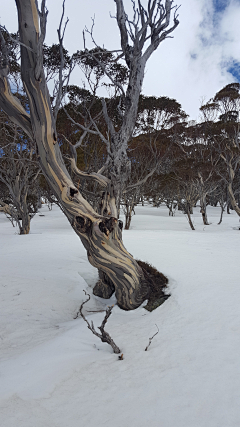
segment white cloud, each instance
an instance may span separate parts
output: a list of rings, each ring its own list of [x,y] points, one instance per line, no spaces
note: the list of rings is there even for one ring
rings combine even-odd
[[[228,6],[223,13],[216,15],[213,6],[213,1],[207,0],[182,0],[182,4],[179,10],[180,24],[173,34],[174,38],[165,40],[154,54],[147,65],[143,90],[145,94],[158,96],[165,95],[176,99],[193,119],[197,118],[202,97],[206,101],[225,85],[233,81],[233,76],[226,70],[232,59],[240,60],[239,42],[240,38],[240,2],[236,0],[230,0]],[[94,32],[96,40],[110,49],[119,48],[119,35],[115,20],[110,18],[109,12],[115,13],[115,4],[113,0],[66,0],[66,14],[70,21],[68,25],[65,41],[65,47],[71,52],[83,48],[82,31],[85,26],[91,27],[91,17],[95,16],[95,28]],[[48,0],[47,3],[49,11],[47,37],[47,43],[57,42],[57,29],[61,13],[62,0]],[[1,23],[6,25],[11,31],[16,31],[17,26],[14,0],[8,0],[8,7],[5,6],[5,0],[0,0]],[[74,82],[81,85],[81,80],[75,72]],[[130,0],[124,0],[124,4],[131,5]],[[143,0],[144,5],[147,0]]]

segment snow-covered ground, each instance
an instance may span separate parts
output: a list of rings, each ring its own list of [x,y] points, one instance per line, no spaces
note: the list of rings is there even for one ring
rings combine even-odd
[[[83,288],[90,292],[97,279],[97,273],[87,262],[85,250],[60,210],[55,206],[51,212],[45,206],[32,222],[30,236],[19,236],[4,215],[0,213],[0,342],[1,350],[0,373],[0,427],[234,427],[240,427],[240,298],[239,263],[240,235],[238,218],[235,213],[225,214],[222,225],[217,225],[220,213],[218,208],[208,208],[208,214],[211,225],[203,227],[198,207],[193,214],[196,231],[191,230],[184,215],[177,212],[175,217],[169,217],[166,208],[149,207],[137,207],[130,231],[124,231],[124,242],[127,248],[136,258],[148,261],[169,277],[171,297],[161,306],[150,314],[143,307],[127,313],[115,306],[106,327],[124,354],[124,361],[119,361],[110,348],[91,333],[82,319],[73,320],[84,297]],[[89,317],[97,327],[101,322],[108,302],[92,296],[87,308]],[[144,350],[151,336],[156,332],[156,324],[159,330],[147,352]]]

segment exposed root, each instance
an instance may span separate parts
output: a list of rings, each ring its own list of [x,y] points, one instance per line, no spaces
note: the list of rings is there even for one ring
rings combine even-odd
[[[170,294],[165,294],[164,290],[166,289],[168,282],[168,278],[161,273],[154,267],[148,263],[138,260],[136,260],[139,265],[142,269],[145,277],[148,282],[150,289],[148,301],[147,305],[143,307],[148,311],[152,311],[161,305],[164,301],[170,297]]]

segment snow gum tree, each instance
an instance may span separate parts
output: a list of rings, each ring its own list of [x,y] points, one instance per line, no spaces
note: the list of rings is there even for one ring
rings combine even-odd
[[[135,309],[150,296],[151,284],[146,274],[125,248],[122,241],[122,225],[117,218],[117,207],[121,181],[126,179],[130,172],[127,154],[127,146],[133,132],[137,114],[139,97],[141,90],[147,61],[160,44],[178,25],[176,13],[171,21],[173,8],[172,1],[148,0],[145,9],[140,0],[133,2],[134,10],[133,20],[129,20],[124,9],[123,0],[116,0],[116,20],[120,31],[122,54],[129,70],[129,77],[126,91],[122,89],[124,108],[121,128],[116,132],[103,101],[103,110],[111,138],[108,147],[111,174],[107,176],[96,172],[91,178],[98,181],[108,192],[108,205],[110,209],[110,215],[106,216],[99,215],[83,197],[73,182],[64,163],[58,143],[55,123],[57,110],[53,113],[43,67],[43,45],[46,29],[47,13],[44,0],[42,0],[40,11],[36,0],[16,0],[18,15],[20,44],[21,48],[21,73],[23,85],[28,97],[30,112],[25,110],[12,93],[8,78],[8,53],[3,44],[0,75],[0,106],[17,125],[37,144],[39,160],[44,174],[55,195],[61,204],[62,209],[87,251],[88,258],[91,264],[103,273],[98,285],[103,295],[106,288],[114,288],[118,305],[125,310]]]
[[[233,185],[238,174],[240,162],[240,148],[239,125],[240,97],[240,83],[231,83],[219,91],[208,103],[201,107],[202,112],[205,120],[205,126],[208,130],[209,137],[212,147],[216,152],[225,166],[225,173],[221,172],[223,168],[219,167],[219,174],[226,183],[229,197],[232,207],[240,217],[240,208],[235,197]]]

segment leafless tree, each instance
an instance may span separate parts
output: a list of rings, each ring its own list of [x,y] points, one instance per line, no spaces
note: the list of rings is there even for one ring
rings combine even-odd
[[[1,211],[5,212],[13,224],[16,222],[19,228],[20,234],[28,234],[30,230],[30,221],[38,209],[37,185],[37,180],[41,170],[39,164],[36,160],[33,147],[29,147],[29,141],[18,131],[17,126],[8,121],[6,114],[0,113],[0,180],[1,184],[0,191],[0,201]]]
[[[225,165],[225,172],[220,163],[219,172],[219,176],[224,180],[227,185],[231,206],[240,217],[240,209],[235,196],[233,187],[235,178],[238,172],[240,163],[240,131],[239,127],[240,97],[240,83],[233,83],[226,86],[217,93],[214,98],[210,100],[207,104],[201,107],[201,110],[208,128],[212,145]]]

